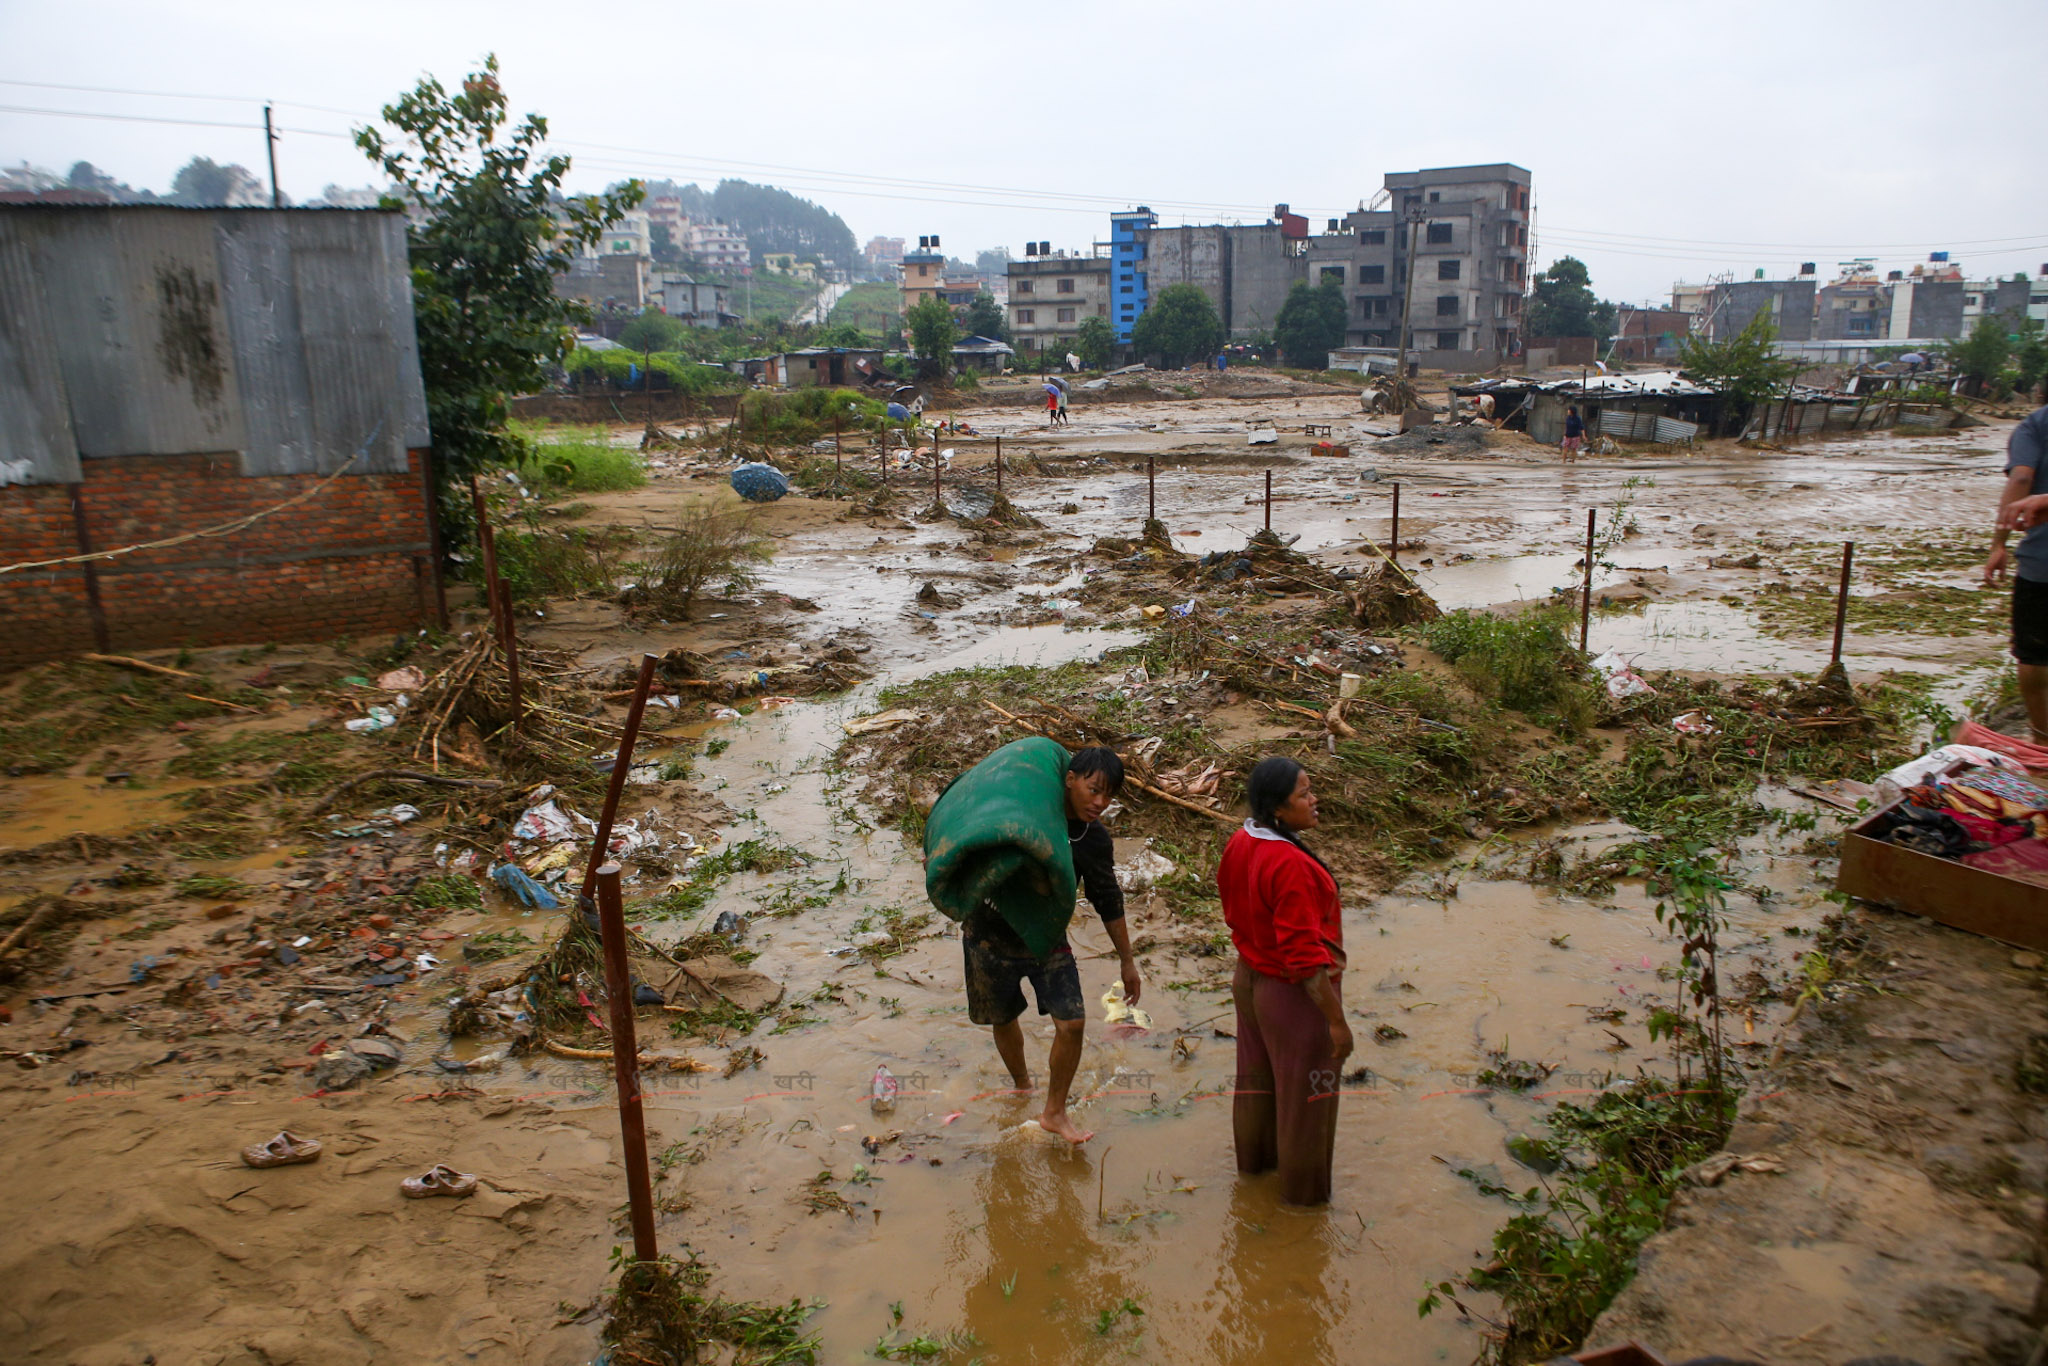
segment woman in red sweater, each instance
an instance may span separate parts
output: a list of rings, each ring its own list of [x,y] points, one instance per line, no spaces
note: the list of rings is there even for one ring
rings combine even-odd
[[[1326,1204],[1330,1197],[1340,1070],[1354,1043],[1341,1003],[1340,980],[1345,965],[1338,888],[1328,868],[1299,841],[1298,832],[1317,828],[1317,805],[1308,773],[1293,759],[1274,755],[1253,767],[1247,785],[1251,816],[1225,847],[1217,875],[1224,915],[1239,955],[1232,987],[1237,1019],[1237,1077],[1234,1089],[1233,1125],[1237,1166],[1244,1175],[1279,1169],[1283,1200],[1296,1205]]]

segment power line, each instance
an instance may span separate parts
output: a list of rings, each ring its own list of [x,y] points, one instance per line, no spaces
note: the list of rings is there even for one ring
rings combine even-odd
[[[176,118],[146,115],[51,109],[0,104],[0,113],[11,113],[110,121],[142,122],[169,125],[227,128],[261,132],[262,124]],[[280,127],[277,131],[303,135],[346,139],[351,135],[324,130]]]
[[[185,92],[149,91],[129,88],[89,86],[8,79],[0,79],[0,85],[73,92],[218,102],[261,104],[267,102],[285,106],[335,114],[351,118],[367,117],[359,112],[289,100],[266,100],[246,95],[214,95]]]

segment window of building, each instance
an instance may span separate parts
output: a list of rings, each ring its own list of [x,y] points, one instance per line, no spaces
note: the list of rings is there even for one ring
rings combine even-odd
[[[1129,285],[1120,286],[1120,293],[1129,294],[1133,292],[1133,286]]]
[[[1062,323],[1070,323],[1075,321],[1076,313],[1075,308],[1061,308],[1057,310],[1056,321]]]
[[[1359,241],[1361,245],[1385,245],[1387,240],[1385,229],[1365,229],[1359,231]]]
[[[1104,317],[1108,316],[1109,310],[1107,303],[1099,303],[1096,307],[1096,316],[1100,317]]]
[[[1404,208],[1410,206],[1419,205],[1421,202],[1421,196],[1416,193],[1408,193],[1403,195],[1403,202]]]
[[[1457,259],[1443,259],[1438,262],[1438,280],[1443,281],[1455,281],[1460,279],[1462,262]]]
[[[921,279],[928,275],[928,267],[925,265],[918,265],[918,274]]]
[[[1382,265],[1364,265],[1359,268],[1358,284],[1384,284],[1386,277],[1386,267]]]
[[[1528,245],[1528,231],[1526,227],[1520,227],[1517,231],[1517,245],[1519,248],[1526,249]]]
[[[1319,283],[1333,283],[1341,287],[1344,283],[1345,271],[1344,266],[1325,266],[1320,268]]]
[[[1457,316],[1459,312],[1459,298],[1455,295],[1437,296],[1435,310],[1437,316]]]
[[[1056,293],[1066,294],[1075,292],[1075,281],[1071,278],[1060,278],[1057,282]]]
[[[1436,334],[1436,349],[1444,351],[1457,351],[1460,346],[1461,336],[1460,332],[1440,332]]]
[[[1426,240],[1429,245],[1450,244],[1453,240],[1453,225],[1447,222],[1441,223],[1434,222],[1427,225],[1426,234]]]
[[[1028,279],[1013,280],[1011,287],[1014,294],[1029,294],[1033,292],[1033,282]]]
[[[1428,197],[1428,201],[1432,203],[1436,203],[1440,201],[1440,192],[1429,192]]]
[[[1522,211],[1526,211],[1529,206],[1529,192],[1525,189],[1519,192],[1519,207]]]
[[[1388,314],[1390,299],[1384,296],[1361,296],[1358,300],[1360,317],[1383,317]]]
[[[1033,325],[1035,321],[1035,309],[1021,308],[1016,311],[1016,320],[1019,325]]]

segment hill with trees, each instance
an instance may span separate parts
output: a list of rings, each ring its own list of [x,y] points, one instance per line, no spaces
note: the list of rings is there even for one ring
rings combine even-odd
[[[664,180],[645,182],[649,199],[672,196],[681,200],[684,213],[694,219],[716,219],[731,225],[747,238],[752,261],[758,266],[764,253],[787,252],[849,268],[860,258],[853,232],[835,212],[776,187],[727,178],[708,191],[696,185]]]

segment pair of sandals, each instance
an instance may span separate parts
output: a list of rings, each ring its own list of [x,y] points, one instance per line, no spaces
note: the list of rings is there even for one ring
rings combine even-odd
[[[246,1165],[257,1169],[313,1162],[320,1156],[324,1146],[319,1140],[300,1137],[288,1131],[282,1131],[268,1141],[242,1149],[241,1157]],[[459,1198],[473,1195],[479,1181],[475,1175],[461,1172],[445,1164],[437,1164],[424,1173],[401,1181],[401,1192],[406,1198],[419,1199],[441,1196]]]

